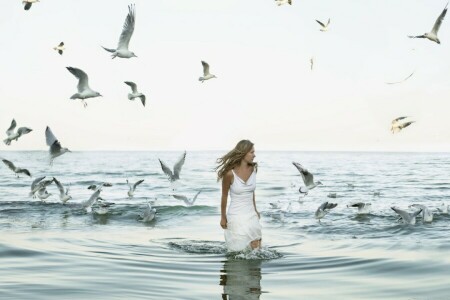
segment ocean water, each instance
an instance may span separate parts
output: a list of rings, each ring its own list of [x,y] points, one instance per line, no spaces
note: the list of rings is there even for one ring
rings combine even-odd
[[[258,164],[256,202],[261,215],[264,248],[260,251],[232,254],[226,252],[220,221],[220,189],[213,168],[221,152],[188,152],[176,192],[160,169],[158,157],[172,166],[182,152],[73,152],[57,158],[53,166],[49,167],[46,152],[0,152],[0,156],[29,169],[34,178],[41,176],[55,176],[65,185],[70,184],[72,199],[65,206],[58,201],[56,185],[49,186],[48,191],[53,194],[46,202],[28,196],[32,179],[22,176],[18,179],[2,164],[0,168],[0,299],[167,299],[450,299],[450,216],[436,211],[442,203],[450,204],[450,153],[256,152]],[[103,188],[102,198],[114,204],[106,215],[83,211],[79,204],[90,197],[89,184],[108,181],[114,186]],[[413,203],[427,205],[435,213],[433,222],[424,224],[419,216],[415,225],[403,225],[390,206],[407,209]],[[292,161],[300,162],[323,183],[304,198],[298,198],[301,178]],[[315,210],[324,201],[337,202],[337,206],[319,223],[314,217]],[[138,218],[149,200],[158,211],[155,220],[145,223]],[[359,201],[372,203],[372,212],[367,215],[356,215],[356,209],[346,206]],[[175,193],[192,197],[200,188],[202,191],[193,207],[171,197]],[[126,181],[146,180],[137,188],[133,199],[128,198]],[[268,203],[279,203],[280,208],[275,209]],[[336,193],[336,198],[328,198],[329,193]]]

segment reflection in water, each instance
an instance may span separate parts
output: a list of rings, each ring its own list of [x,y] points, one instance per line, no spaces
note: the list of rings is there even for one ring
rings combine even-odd
[[[236,300],[241,299],[259,299],[261,293],[261,286],[260,282],[262,277],[261,274],[261,260],[231,260],[233,259],[224,262],[224,266],[220,276],[220,283],[223,287],[222,299]]]

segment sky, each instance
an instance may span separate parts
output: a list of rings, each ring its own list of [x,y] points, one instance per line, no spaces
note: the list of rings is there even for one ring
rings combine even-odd
[[[230,150],[240,139],[249,139],[255,143],[256,150],[327,151],[450,151],[450,84],[450,20],[445,19],[439,32],[440,45],[424,39],[409,39],[407,35],[419,35],[429,31],[447,2],[439,0],[313,0],[293,1],[293,5],[277,6],[273,0],[166,0],[162,1],[42,0],[26,12],[20,0],[0,2],[1,53],[0,76],[0,135],[2,140],[7,137],[4,133],[14,117],[18,125],[33,128],[32,132],[8,146],[1,143],[0,150],[46,150],[44,129],[49,126],[63,146],[75,151],[96,150]],[[128,59],[112,58],[101,46],[115,49],[130,3],[136,4],[136,26],[129,47],[139,57]],[[105,96],[87,100],[88,105],[85,109],[80,101],[68,99],[76,92],[77,79],[67,70],[67,66],[80,68],[88,74],[90,87]],[[146,107],[126,99],[130,89],[123,81],[133,81],[147,97]],[[417,122],[394,136],[389,130],[392,118],[408,116]],[[200,83],[198,79],[202,74],[201,59],[210,64],[210,71],[219,78]],[[324,21],[331,17],[330,31],[322,33],[315,19]],[[63,40],[67,50],[61,57],[53,48]],[[403,79],[414,71],[414,75],[402,84],[390,85],[385,83]],[[314,70],[310,70],[310,57],[314,57]]]

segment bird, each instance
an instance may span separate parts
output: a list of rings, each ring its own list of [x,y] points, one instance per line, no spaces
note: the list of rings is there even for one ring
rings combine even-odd
[[[37,178],[32,182],[31,186],[29,196],[35,198],[35,195],[40,189],[45,188],[52,183],[54,179],[52,178],[53,179],[49,180],[50,179],[44,180],[46,176],[44,176],[42,177]]]
[[[437,35],[443,20],[444,20],[447,10],[448,2],[444,9],[436,20],[431,32],[424,33],[423,35],[415,36],[407,36],[410,38],[425,38],[437,43],[438,44],[440,44],[441,43]]]
[[[58,140],[54,135],[49,127],[47,126],[45,133],[46,137],[46,144],[51,147],[49,148],[50,160],[50,165],[52,165],[55,158],[62,155],[67,152],[72,152],[67,148],[63,148]]]
[[[396,133],[400,132],[403,129],[409,126],[416,121],[409,121],[401,123],[399,122],[402,120],[409,117],[405,116],[402,116],[395,119],[391,122],[391,131],[393,134]]]
[[[281,202],[279,199],[277,202],[273,203],[269,203],[269,205],[270,205],[272,209],[280,209],[281,207]]]
[[[401,81],[393,82],[386,82],[386,84],[390,84],[390,85],[394,84],[398,84],[403,82],[407,80],[411,77],[412,77],[415,72],[414,70],[412,73],[402,80]]]
[[[113,185],[110,183],[104,182],[98,185],[98,186],[94,184],[90,185],[89,185],[87,189],[94,190],[95,190],[102,187],[102,186],[105,187],[110,187]]]
[[[311,72],[313,70],[314,62],[314,57],[311,57],[310,60],[310,66]]]
[[[110,49],[102,46],[105,50],[112,53],[112,60],[116,57],[122,58],[126,58],[137,57],[133,52],[128,50],[130,40],[134,31],[135,25],[135,9],[134,5],[129,5],[128,8],[129,11],[125,20],[118,44],[117,49]]]
[[[440,207],[437,208],[437,210],[443,214],[448,214],[449,212],[449,205],[448,205],[444,203],[442,203]]]
[[[334,203],[324,202],[318,208],[315,213],[315,218],[319,220],[319,223],[321,218],[322,218],[327,214],[328,214],[330,209],[332,209],[338,205],[339,204]]]
[[[337,198],[337,193],[330,193],[326,196],[329,198]]]
[[[145,210],[140,214],[140,218],[141,216],[143,222],[149,222],[153,220],[155,218],[156,214],[156,210],[154,207],[153,209],[151,205],[148,201]]]
[[[160,158],[159,161],[161,165],[162,171],[167,175],[170,182],[173,182],[180,179],[180,175],[181,169],[183,165],[185,162],[186,154],[186,150],[175,164],[173,168],[173,174],[172,171]]]
[[[405,224],[407,224],[414,225],[416,222],[416,216],[422,212],[422,209],[420,209],[411,213],[400,209],[395,207],[391,207],[391,209],[395,211],[399,216],[400,214],[400,219],[402,219]]]
[[[358,214],[366,214],[370,213],[371,208],[372,204],[370,203],[357,202],[346,206],[349,207],[353,207],[353,208],[357,207],[358,209]]]
[[[48,192],[45,187],[43,187],[41,188],[37,191],[37,196],[41,201],[46,202],[43,200],[45,200],[53,194],[49,193]]]
[[[31,7],[33,3],[41,2],[38,0],[23,0],[22,2],[24,5],[24,10],[29,10]]]
[[[134,194],[136,187],[144,181],[144,179],[139,180],[135,183],[133,184],[129,183],[128,179],[126,180],[128,187],[129,185],[129,189],[128,194],[129,198],[132,198]]]
[[[89,199],[81,203],[82,207],[88,212],[89,212],[92,210],[92,206],[97,200],[98,199],[101,192],[101,188],[100,188],[96,190],[95,190],[93,194],[91,195]]]
[[[77,88],[78,92],[74,94],[69,98],[72,99],[81,99],[85,108],[88,105],[85,101],[86,99],[91,98],[102,96],[99,92],[92,90],[89,86],[89,82],[88,76],[85,72],[80,69],[72,67],[65,67],[79,80],[78,83]]]
[[[286,4],[292,5],[292,0],[275,0],[276,4],[279,6]]]
[[[413,207],[421,210],[422,220],[424,222],[429,223],[433,221],[433,214],[426,206],[419,204],[413,204],[409,206],[412,207]]]
[[[61,42],[57,47],[56,45],[53,49],[57,51],[58,51],[59,54],[62,55],[64,50],[65,50],[64,46],[64,42]]]
[[[4,159],[2,159],[3,163],[11,170],[14,172],[18,179],[19,177],[18,173],[19,174],[22,173],[30,177],[31,177],[31,173],[26,169],[23,169],[15,166],[11,161]]]
[[[172,195],[175,199],[184,201],[186,205],[190,206],[194,205],[195,202],[198,196],[201,192],[201,190],[197,192],[192,199],[188,199],[186,196],[182,195]]]
[[[17,125],[17,124],[14,118],[11,122],[10,127],[6,130],[7,138],[3,141],[6,145],[10,145],[13,140],[17,141],[19,137],[20,137],[25,134],[27,134],[33,130],[27,127],[21,127],[16,130],[18,131],[14,131]]]
[[[297,168],[301,175],[305,185],[304,187],[300,187],[299,192],[306,195],[309,191],[319,185],[323,184],[319,181],[316,182],[318,183],[314,183],[314,179],[312,174],[300,164],[296,162],[292,162],[295,167]]]
[[[207,80],[214,78],[218,78],[214,75],[209,73],[209,64],[204,61],[201,61],[203,68],[203,77],[199,77],[199,81],[203,82],[202,83],[206,80]]]
[[[69,191],[69,187],[65,189],[64,188],[62,184],[54,177],[53,176],[53,181],[54,181],[58,189],[60,194],[59,195],[60,200],[64,205],[68,200],[72,199],[72,195],[71,197],[68,193]]]
[[[319,24],[320,24],[321,28],[320,31],[324,32],[328,31],[328,27],[330,23],[330,18],[329,18],[327,23],[326,25],[320,21],[318,20],[315,21]]]
[[[140,98],[141,101],[144,107],[145,107],[146,97],[145,95],[139,92],[138,93],[137,86],[134,82],[129,81],[125,81],[124,83],[130,86],[133,92],[128,94],[128,98],[129,100],[133,100],[136,98]]]
[[[104,201],[104,199],[98,196],[95,202],[96,208],[94,211],[96,214],[103,215],[107,214],[109,212],[109,208],[116,203],[108,202]]]

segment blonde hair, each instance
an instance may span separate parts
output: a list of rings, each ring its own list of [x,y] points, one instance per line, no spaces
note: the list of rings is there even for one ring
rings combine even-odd
[[[254,145],[250,140],[242,140],[237,143],[234,149],[230,151],[222,157],[217,159],[218,166],[214,169],[217,171],[217,181],[223,178],[228,171],[232,170],[235,166],[239,165],[247,153],[251,151]],[[256,169],[257,167],[257,163],[252,164]]]

